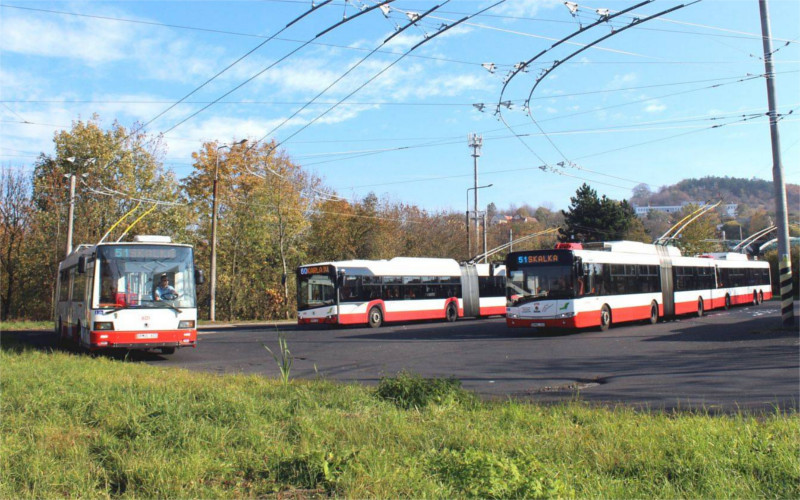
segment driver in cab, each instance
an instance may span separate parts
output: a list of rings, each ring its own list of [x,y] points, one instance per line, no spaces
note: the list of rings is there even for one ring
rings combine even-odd
[[[169,285],[168,278],[167,274],[162,274],[160,278],[160,283],[156,288],[154,293],[156,301],[167,300],[173,300],[177,295],[175,288]]]

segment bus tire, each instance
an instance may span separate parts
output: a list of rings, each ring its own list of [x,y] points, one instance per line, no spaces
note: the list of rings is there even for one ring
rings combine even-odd
[[[368,323],[371,328],[378,328],[382,325],[383,321],[383,315],[380,307],[375,307],[371,308],[368,314]]]
[[[600,331],[606,331],[610,328],[612,321],[611,311],[608,305],[604,304],[601,309],[600,316],[600,325],[599,327]]]
[[[731,300],[730,295],[726,294],[725,298],[724,307],[725,310],[729,310],[731,306]]]
[[[176,349],[175,347],[161,347],[160,350],[161,354],[166,355],[171,355],[175,353]]]
[[[753,297],[752,304],[753,306],[757,306],[759,303],[757,290],[753,292]]]
[[[700,317],[704,316],[704,302],[702,298],[698,298],[697,316]]]
[[[653,301],[651,305],[651,309],[649,321],[650,324],[655,324],[657,323],[659,318],[658,311],[658,306],[657,302]]]
[[[763,291],[760,291],[759,294],[759,304],[763,303],[764,299],[763,295]]]
[[[446,320],[449,322],[454,322],[457,320],[458,314],[457,308],[453,302],[452,302],[447,306],[446,313]]]

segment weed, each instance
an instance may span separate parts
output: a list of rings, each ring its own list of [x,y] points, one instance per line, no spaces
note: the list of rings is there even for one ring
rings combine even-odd
[[[281,379],[284,384],[288,384],[290,379],[290,374],[293,364],[294,359],[288,347],[285,334],[284,332],[279,331],[278,333],[279,353],[277,354],[270,349],[266,344],[262,344],[266,350],[270,353],[278,366],[281,375]]]

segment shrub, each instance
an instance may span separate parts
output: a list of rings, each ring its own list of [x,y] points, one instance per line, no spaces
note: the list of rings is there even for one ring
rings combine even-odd
[[[406,409],[417,408],[422,408],[430,404],[462,403],[475,401],[475,396],[462,388],[460,380],[453,377],[445,378],[424,378],[419,375],[405,372],[401,372],[395,377],[382,377],[378,385],[376,394],[379,399],[390,401],[400,408]]]

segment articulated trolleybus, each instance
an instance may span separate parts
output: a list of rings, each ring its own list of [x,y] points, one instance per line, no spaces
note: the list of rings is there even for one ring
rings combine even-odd
[[[740,304],[758,304],[772,296],[768,263],[764,261],[750,261],[744,254],[718,253],[694,257],[683,257],[677,248],[626,241],[586,244],[587,249],[576,243],[557,244],[556,249],[510,253],[506,260],[508,305],[506,319],[508,327],[566,328],[573,329],[597,327],[604,331],[613,323],[645,320],[655,324],[660,319],[685,314],[703,315],[706,310]]]
[[[164,354],[171,354],[179,347],[195,347],[197,342],[196,321],[197,317],[195,283],[203,281],[202,273],[195,273],[192,246],[171,243],[170,238],[163,236],[136,236],[132,242],[100,243],[96,245],[79,245],[59,266],[55,313],[56,334],[63,340],[76,342],[79,346],[92,350],[111,348],[144,349],[159,349]]]
[[[368,324],[372,327],[379,327],[383,322],[440,319],[454,321],[459,317],[475,317],[505,314],[505,266],[490,264],[460,264],[453,259],[396,257],[390,260],[371,261],[357,260],[320,263],[299,267],[297,271],[298,324]]]

